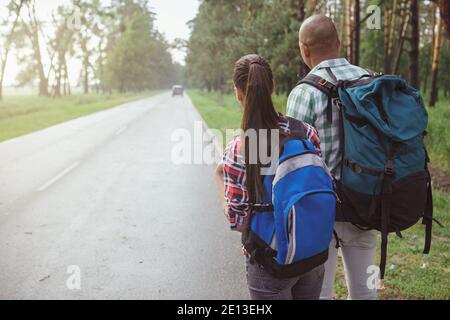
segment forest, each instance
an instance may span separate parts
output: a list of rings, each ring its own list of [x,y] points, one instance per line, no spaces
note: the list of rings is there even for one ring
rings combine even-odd
[[[307,66],[301,62],[298,43],[298,30],[303,20],[313,14],[318,13],[325,14],[333,18],[340,34],[341,42],[341,54],[354,64],[387,74],[399,74],[406,78],[413,87],[420,88],[428,97],[429,106],[434,106],[440,94],[448,98],[450,87],[448,68],[450,64],[450,54],[448,26],[450,1],[387,0],[206,0],[202,0],[198,15],[191,23],[192,34],[187,46],[188,54],[186,60],[185,77],[192,87],[205,89],[211,91],[229,92],[233,89],[230,80],[234,62],[241,56],[248,53],[258,53],[267,58],[273,68],[278,93],[288,93],[302,76],[308,74]]]
[[[16,87],[37,86],[39,96],[60,97],[70,95],[72,91],[70,79],[74,76],[78,79],[78,85],[86,95],[91,90],[98,92],[136,92],[153,89],[165,88],[172,84],[179,73],[180,66],[173,63],[169,49],[170,45],[155,27],[155,13],[150,10],[148,0],[113,0],[107,5],[102,0],[71,0],[60,5],[51,14],[50,21],[43,21],[37,13],[40,6],[46,6],[41,0],[8,0],[6,6],[6,14],[0,17],[0,100],[2,96],[6,69],[13,53],[21,68],[16,80]],[[68,59],[76,59],[82,67],[79,75],[69,75]]]

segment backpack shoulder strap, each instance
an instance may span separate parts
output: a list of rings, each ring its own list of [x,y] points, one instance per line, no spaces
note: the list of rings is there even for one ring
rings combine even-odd
[[[280,141],[280,155],[282,154],[284,150],[284,146],[288,141],[295,140],[301,140],[304,146],[304,148],[313,152],[317,153],[315,147],[313,150],[309,147],[308,146],[306,140],[308,140],[307,131],[303,122],[294,118],[290,117],[287,116],[290,132],[291,130],[291,135],[284,138]]]
[[[309,74],[301,80],[299,81],[297,85],[306,84],[310,85],[314,87],[322,92],[328,96],[330,95],[335,88],[334,84],[321,77],[314,74]]]
[[[302,121],[296,119],[291,117],[287,117],[290,131],[291,131],[291,135],[303,140],[307,139],[306,131],[304,125]]]
[[[314,74],[308,74],[306,77],[299,81],[297,85],[306,84],[310,85],[314,87],[322,92],[328,97],[327,110],[327,119],[331,124],[333,121],[333,114],[332,105],[333,99],[338,97],[338,94],[336,85],[325,79],[318,76]],[[330,68],[326,68],[327,73],[332,77],[333,81],[337,80]]]

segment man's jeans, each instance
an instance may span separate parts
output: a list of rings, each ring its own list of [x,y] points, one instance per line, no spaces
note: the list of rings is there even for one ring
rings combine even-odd
[[[303,275],[294,278],[282,279],[276,278],[267,273],[264,269],[256,263],[252,264],[247,260],[247,280],[252,300],[317,300],[319,299],[324,277],[324,264]]]
[[[348,299],[357,300],[372,300],[377,299],[377,289],[369,287],[367,283],[369,278],[372,274],[368,272],[368,267],[375,264],[376,246],[376,231],[364,231],[347,222],[336,222],[335,226],[335,230],[341,242],[341,251],[344,263],[345,275],[347,286],[349,293]],[[320,297],[321,299],[330,300],[334,298],[334,286],[337,262],[338,250],[335,248],[336,244],[334,239],[330,244],[329,258],[325,265],[325,274],[322,291]]]

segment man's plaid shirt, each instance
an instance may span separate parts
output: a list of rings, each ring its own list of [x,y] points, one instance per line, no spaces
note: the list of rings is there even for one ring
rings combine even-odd
[[[250,218],[250,207],[248,193],[246,186],[246,173],[245,160],[240,150],[241,142],[240,136],[237,136],[229,143],[224,152],[223,159],[224,186],[225,192],[225,198],[227,206],[227,210],[225,210],[225,214],[231,226],[231,230],[241,229],[245,229],[248,225]],[[313,143],[320,154],[320,140],[316,129],[309,125],[304,123],[307,138]],[[290,133],[289,125],[286,117],[279,113],[279,128],[289,135]]]
[[[307,84],[301,84],[294,88],[288,99],[287,106],[287,115],[296,119],[303,121],[312,125],[317,129],[321,140],[321,145],[322,155],[326,163],[332,172],[338,177],[340,176],[339,170],[341,159],[341,151],[339,132],[340,123],[339,116],[339,112],[337,106],[333,106],[333,122],[331,125],[327,119],[327,107],[328,99],[326,95],[312,86]],[[338,80],[352,80],[357,79],[363,75],[368,74],[368,72],[362,68],[353,65],[343,58],[338,59],[325,60],[312,69],[310,73],[314,74],[332,83],[334,82],[325,70],[326,67],[330,67],[332,72]]]

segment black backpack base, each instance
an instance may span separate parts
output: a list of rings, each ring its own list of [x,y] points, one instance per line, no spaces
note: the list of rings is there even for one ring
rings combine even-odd
[[[428,196],[429,175],[427,171],[421,171],[416,174],[405,177],[397,181],[392,183],[392,192],[390,195],[390,214],[387,228],[387,232],[396,234],[401,237],[401,231],[405,230],[416,224],[420,219],[424,218]],[[381,215],[383,195],[371,195],[353,190],[344,186],[338,180],[337,184],[337,192],[342,203],[340,204],[338,209],[342,215],[346,220],[351,222],[361,229],[374,229],[382,232],[382,226]],[[369,202],[370,207],[366,206]]]
[[[265,271],[276,278],[283,279],[296,277],[307,273],[319,266],[325,263],[328,259],[329,250],[328,249],[316,255],[288,265],[284,265],[277,263],[275,259],[277,252],[269,246],[252,231],[248,231],[243,237],[243,241],[244,247],[250,256],[250,263],[254,264],[255,263],[263,267]]]

